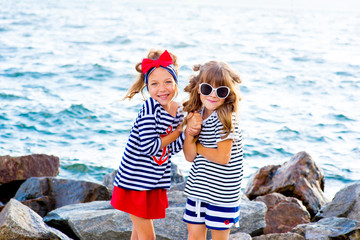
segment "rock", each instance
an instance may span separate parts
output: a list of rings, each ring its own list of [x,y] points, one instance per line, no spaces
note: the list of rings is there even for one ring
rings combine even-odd
[[[47,198],[53,201],[53,204],[44,203],[40,214],[43,215],[52,210],[69,204],[91,202],[91,201],[108,200],[110,199],[110,195],[108,189],[104,186],[100,184],[84,181],[66,179],[52,178],[43,177],[41,178],[30,178],[23,183],[17,192],[14,198],[19,201],[23,201],[32,200],[40,198]],[[49,210],[44,208],[49,207]],[[35,207],[34,211],[38,210]]]
[[[324,194],[324,176],[322,170],[318,168],[313,160],[312,160],[310,155],[305,152],[300,152],[287,161],[281,167],[280,165],[274,166],[272,165],[261,168],[249,181],[245,193],[251,200],[259,196],[274,192],[277,192],[289,197],[294,197],[302,201],[304,205],[305,205],[311,216],[314,216],[327,201]]]
[[[174,191],[184,191],[186,185],[186,181],[183,182],[175,184],[173,184],[170,188],[169,192]]]
[[[307,211],[302,202],[295,198],[289,197],[285,197],[284,195],[277,193],[271,193],[264,196],[260,196],[255,199],[256,201],[260,201],[265,203],[267,207],[267,212],[265,216],[266,226],[264,230],[264,234],[275,233],[285,233],[292,230],[296,225],[301,224],[310,223],[310,215]]]
[[[56,176],[58,175],[60,168],[60,162],[58,157],[41,154],[35,154],[31,155],[18,157],[4,156],[0,156],[0,184],[7,183],[17,180],[25,180],[31,177]]]
[[[249,234],[241,232],[237,232],[239,233],[231,234],[230,233],[229,240],[252,240],[251,236]]]
[[[268,234],[251,238],[254,240],[291,240],[304,240],[306,239],[302,236],[298,234],[294,233],[271,233],[273,234]]]
[[[178,167],[176,164],[172,163],[171,166],[171,185],[172,185],[184,182],[185,181],[185,177],[183,176],[182,172]]]
[[[17,191],[21,185],[24,181],[25,180],[19,180],[17,181],[13,181],[8,183],[2,184],[0,184],[0,201],[6,204],[10,199],[14,197]]]
[[[43,220],[49,225],[59,229],[75,239],[84,239],[88,240],[97,239],[130,239],[132,228],[132,223],[128,214],[115,209],[110,205],[110,201],[96,201],[96,202],[68,205],[57,209],[49,213]],[[175,240],[186,239],[187,235],[187,229],[186,224],[182,221],[183,207],[169,207],[167,211],[165,219],[158,219],[154,220],[155,234],[156,232],[157,239],[168,239]]]
[[[109,191],[111,196],[112,196],[112,192],[113,192],[114,185],[113,185],[115,177],[117,173],[117,170],[115,170],[111,173],[107,174],[103,177],[103,185],[107,187]]]
[[[315,218],[316,221],[323,218],[334,217],[342,217],[360,221],[360,183],[356,183],[345,187],[338,192],[336,194],[331,202],[326,204],[316,215]]]
[[[248,201],[243,200],[240,204],[239,228],[233,228],[231,229],[231,233],[242,232],[247,233],[253,236],[261,235],[266,225],[265,220],[265,216],[267,209],[266,205],[262,202]]]
[[[291,231],[299,234],[303,236],[307,239],[347,239],[351,240],[360,239],[360,222],[351,219],[343,218],[332,217],[330,218],[324,218],[317,222],[306,224],[300,224]]]
[[[57,230],[46,225],[43,221],[41,217],[29,208],[25,206],[16,200],[15,199],[11,199],[0,213],[0,239],[16,239],[20,240],[22,239],[26,240],[51,239],[61,239],[65,240],[70,239],[69,237]]]
[[[50,211],[54,209],[55,209],[55,201],[54,199],[49,197],[50,196],[44,196],[35,199],[25,200],[26,201],[21,201],[21,203],[30,208],[42,217],[43,217]]]
[[[183,207],[185,209],[187,198],[184,194],[184,192],[180,191],[169,191],[167,195],[168,195],[169,206],[172,207]]]

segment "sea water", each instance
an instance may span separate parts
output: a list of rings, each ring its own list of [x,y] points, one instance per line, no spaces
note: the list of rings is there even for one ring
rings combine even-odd
[[[187,96],[182,91],[192,73],[192,65],[212,60],[221,60],[229,63],[242,77],[241,125],[243,130],[244,154],[244,189],[250,175],[263,166],[281,164],[300,151],[307,151],[325,174],[325,193],[330,199],[342,186],[359,181],[360,169],[360,7],[356,1],[271,1],[259,0],[248,3],[244,1],[174,1],[78,0],[46,1],[34,0],[10,1],[0,0],[0,155],[18,156],[39,153],[58,156],[61,160],[60,177],[73,178],[101,182],[104,175],[111,172],[118,167],[132,124],[142,103],[141,95],[132,101],[120,101],[136,77],[134,66],[146,55],[150,48],[167,49],[177,55],[180,63],[179,94],[177,101],[182,102]],[[180,153],[172,159],[186,175],[191,166]]]

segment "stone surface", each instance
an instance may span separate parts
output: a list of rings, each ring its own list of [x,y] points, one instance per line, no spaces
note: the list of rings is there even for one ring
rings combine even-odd
[[[263,234],[263,229],[264,229],[266,225],[265,220],[265,216],[267,209],[266,205],[262,202],[248,201],[243,200],[240,204],[239,228],[235,228],[231,229],[231,233],[242,232],[250,234],[251,236],[255,236]]]
[[[52,177],[58,175],[60,168],[60,162],[59,158],[55,156],[51,156],[43,154],[35,154],[31,155],[18,157],[4,156],[0,156],[0,184],[7,183],[17,180],[25,180],[31,177],[40,177],[47,176]]]
[[[264,234],[275,233],[285,233],[292,230],[296,226],[299,224],[310,223],[310,215],[307,211],[302,202],[295,198],[289,197],[285,197],[284,195],[277,193],[271,193],[264,196],[260,196],[255,199],[256,201],[260,201],[265,203],[268,209],[265,218],[266,222],[266,226],[264,230]]]
[[[324,176],[322,170],[318,168],[314,161],[312,159],[310,155],[305,152],[300,152],[294,156],[287,162],[282,165],[273,166],[273,165],[261,168],[258,172],[249,179],[245,193],[250,199],[254,199],[258,196],[265,195],[273,192],[277,192],[289,197],[294,197],[302,201],[304,205],[313,217],[327,201],[324,194]]]
[[[52,210],[66,205],[77,203],[82,203],[101,200],[110,200],[110,195],[108,189],[103,185],[91,182],[56,178],[51,178],[43,177],[41,178],[30,178],[21,185],[14,198],[20,201],[24,201],[47,197],[49,199],[53,201],[53,204],[44,204],[40,214],[43,215]],[[46,210],[43,208],[50,207],[50,209]],[[34,211],[38,210],[35,207]]]
[[[132,225],[131,220],[128,214],[115,209],[110,205],[110,201],[96,201],[96,202],[68,205],[50,212],[44,219],[47,224],[56,228],[67,234],[75,239],[82,239],[86,240],[99,239],[129,239],[132,229]],[[156,233],[158,239],[165,239],[178,240],[187,238],[187,229],[186,225],[182,220],[182,215],[184,210],[181,206],[167,209],[167,214],[165,219],[158,219],[154,220],[155,233]]]
[[[168,191],[168,196],[169,206],[172,207],[181,207],[185,208],[187,199],[187,197],[185,196],[183,191]]]
[[[239,233],[231,234],[230,233],[229,240],[252,240],[252,238],[249,234],[241,232],[237,232]]]
[[[253,237],[252,240],[304,240],[306,239],[302,236],[296,233],[271,233],[273,234],[268,234],[259,236],[257,237]]]
[[[360,183],[356,183],[345,187],[338,192],[337,192],[332,201],[326,204],[315,216],[315,221],[323,218],[334,217],[342,217],[360,221]]]
[[[317,222],[306,224],[301,224],[294,228],[291,232],[297,233],[303,236],[307,239],[347,239],[351,240],[360,239],[360,222],[351,219],[343,218],[332,217],[330,218],[324,218]]]
[[[43,239],[61,239],[65,240],[71,239],[61,232],[57,230],[46,225],[43,221],[41,217],[29,208],[14,199],[11,199],[0,213],[0,239],[34,240]]]

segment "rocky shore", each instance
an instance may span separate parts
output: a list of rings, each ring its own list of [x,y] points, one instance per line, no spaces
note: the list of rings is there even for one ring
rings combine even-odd
[[[60,161],[58,157],[40,154],[18,157],[0,156],[0,239],[77,239],[85,240],[100,239],[129,239],[132,227],[131,221],[128,215],[113,208],[110,204],[112,185],[115,171],[105,176],[103,184],[69,179],[62,179],[57,177],[60,167]],[[283,239],[310,239],[314,240],[337,239],[360,239],[360,183],[351,184],[342,189],[331,200],[325,199],[324,192],[325,183],[323,172],[306,152],[300,152],[281,165],[273,165],[265,166],[257,171],[249,180],[242,197],[240,217],[240,227],[231,229],[230,239],[262,240]],[[172,175],[172,187],[168,194],[170,206],[167,211],[166,219],[155,220],[154,223],[157,239],[169,239],[174,240],[187,239],[187,228],[182,219],[186,198],[183,194],[185,179],[177,167],[173,164]],[[210,240],[212,235],[208,234]]]

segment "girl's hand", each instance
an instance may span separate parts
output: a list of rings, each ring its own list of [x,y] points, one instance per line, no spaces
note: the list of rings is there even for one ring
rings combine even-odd
[[[199,135],[199,134],[201,130],[201,125],[203,120],[200,114],[201,113],[199,113],[195,111],[194,113],[189,113],[187,117],[187,122],[186,133],[191,136],[195,137],[195,136]]]

